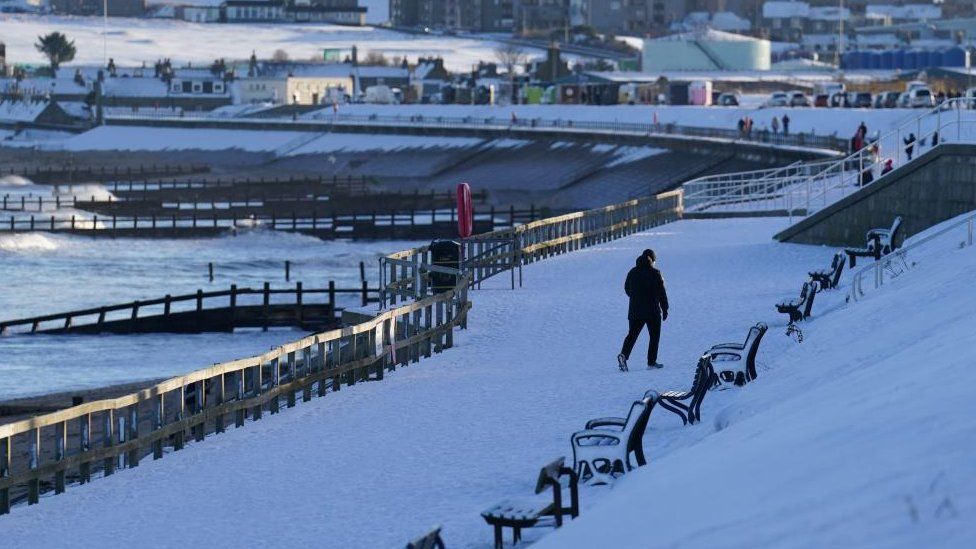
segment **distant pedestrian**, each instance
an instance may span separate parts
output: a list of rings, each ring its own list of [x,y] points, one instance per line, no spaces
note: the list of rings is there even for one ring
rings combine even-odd
[[[745,120],[744,118],[740,118],[737,125],[740,136],[741,137],[745,135]]]
[[[874,180],[873,171],[873,166],[868,165],[861,173],[860,176],[859,186],[864,186],[869,184]]]
[[[868,135],[868,130],[866,124],[862,121],[858,127],[858,132],[859,130],[862,140],[862,141],[866,139]]]
[[[893,160],[889,158],[885,160],[884,166],[882,170],[881,175],[884,175],[888,173],[893,170]]]
[[[783,132],[784,136],[789,134],[789,129],[790,119],[787,114],[784,114],[782,118],[782,122]]]
[[[939,143],[939,135],[938,131],[935,131],[932,136],[932,148],[936,147]]]
[[[903,139],[903,142],[905,146],[905,150],[908,161],[911,161],[916,140],[914,133],[910,133],[909,136]]]
[[[668,301],[662,274],[655,266],[656,256],[653,250],[647,249],[636,259],[636,265],[628,273],[625,284],[625,291],[629,299],[628,315],[629,329],[618,358],[618,365],[621,371],[628,371],[628,360],[641,330],[646,326],[650,338],[647,355],[647,364],[649,368],[660,368],[664,366],[658,362],[658,351],[660,339],[661,323],[668,318]]]
[[[778,134],[779,128],[779,120],[778,118],[774,116],[771,122],[771,127],[774,134]]]

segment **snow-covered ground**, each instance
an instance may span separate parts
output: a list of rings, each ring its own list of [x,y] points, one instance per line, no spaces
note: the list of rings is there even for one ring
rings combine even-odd
[[[322,59],[323,49],[339,49],[347,53],[355,44],[364,54],[372,50],[383,53],[387,58],[407,55],[415,62],[418,56],[442,56],[448,69],[456,71],[468,71],[480,60],[494,60],[497,42],[476,37],[420,36],[372,27],[353,27],[323,24],[278,25],[272,24],[203,24],[163,19],[108,18],[107,56],[113,58],[118,65],[139,65],[144,62],[151,66],[157,59],[169,57],[178,65],[191,61],[196,66],[209,65],[215,59],[246,60],[254,50],[260,58],[270,58],[277,49],[283,49],[293,60]],[[62,32],[75,42],[77,49],[75,64],[103,64],[102,19],[89,17],[48,16],[0,14],[0,25],[7,48],[7,63],[47,63],[34,46],[37,36],[54,31]],[[526,48],[534,56],[544,55],[541,50]]]
[[[697,355],[713,343],[741,339],[750,325],[761,319],[773,325],[760,356],[763,377],[771,360],[796,344],[782,334],[784,323],[772,309],[777,300],[795,293],[810,267],[829,264],[832,249],[774,243],[770,236],[787,225],[785,220],[684,221],[615,242],[534,264],[525,269],[525,288],[513,291],[498,287],[475,292],[470,329],[456,337],[457,348],[392,373],[382,383],[359,385],[247,426],[152,463],[90,484],[3,517],[8,547],[116,544],[150,538],[172,547],[186,540],[167,537],[174,520],[193,533],[194,542],[214,546],[303,543],[310,538],[327,547],[393,547],[440,522],[449,546],[488,547],[492,534],[479,515],[484,508],[508,496],[531,493],[539,466],[557,456],[570,454],[569,435],[590,417],[625,413],[631,401],[648,389],[683,388],[690,384]],[[668,282],[673,311],[664,328],[661,371],[620,373],[613,362],[626,328],[626,303],[621,280],[645,247],[655,247]],[[676,450],[706,436],[705,427],[683,428],[676,418],[656,413],[647,440],[653,461],[666,449]],[[739,395],[731,390],[711,396],[703,408],[708,418]],[[585,509],[606,495],[605,490],[584,490]],[[240,521],[257,508],[261,518],[246,525]],[[633,356],[639,366],[644,338]],[[62,531],[85,532],[69,540]],[[58,529],[41,527],[57,521]],[[95,527],[108,522],[110,530]]]

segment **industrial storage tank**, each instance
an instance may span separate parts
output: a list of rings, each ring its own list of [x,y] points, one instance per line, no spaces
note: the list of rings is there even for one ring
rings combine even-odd
[[[713,71],[717,70],[746,71],[769,70],[771,62],[771,46],[769,41],[736,34],[707,29],[703,31],[677,34],[644,41],[642,70],[646,72],[673,71]]]
[[[931,56],[929,50],[921,50],[917,52],[916,63],[916,69],[926,69],[932,66],[931,61]]]
[[[894,51],[893,58],[893,68],[897,69],[901,69],[905,68],[905,55],[906,53],[904,49],[898,49]]]
[[[850,70],[851,69],[857,69],[857,57],[855,52],[848,52],[844,53],[841,59],[842,64],[842,68]]]
[[[894,62],[895,56],[895,52],[892,50],[886,50],[881,53],[880,64],[880,68],[886,70],[891,70],[896,68]]]
[[[944,53],[941,51],[930,51],[928,58],[928,66],[933,67],[941,67],[945,65],[944,58]]]
[[[866,69],[870,68],[871,58],[871,51],[862,50],[857,52],[858,59],[857,63],[859,69]]]
[[[946,50],[943,55],[943,66],[952,67],[966,67],[967,52],[963,48],[956,46],[958,47],[953,47]]]
[[[869,64],[868,68],[873,69],[881,69],[881,58],[882,56],[880,52],[871,52],[869,58]]]
[[[903,69],[912,70],[919,68],[918,62],[918,58],[919,52],[914,50],[910,50],[905,53],[905,60]]]

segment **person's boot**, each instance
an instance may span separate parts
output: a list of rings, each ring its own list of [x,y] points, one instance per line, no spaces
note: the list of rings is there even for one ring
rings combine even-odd
[[[618,365],[619,369],[623,372],[627,372],[628,370],[627,359],[623,353],[617,355]]]
[[[660,369],[664,367],[664,365],[658,362],[656,362],[648,364],[648,369]]]

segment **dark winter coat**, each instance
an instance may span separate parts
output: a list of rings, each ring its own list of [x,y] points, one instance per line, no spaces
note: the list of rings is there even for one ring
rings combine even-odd
[[[663,278],[659,270],[651,266],[646,258],[642,256],[637,259],[636,266],[629,271],[625,284],[625,291],[629,298],[628,319],[636,320],[660,317],[662,313],[667,314],[668,308],[668,301]]]

